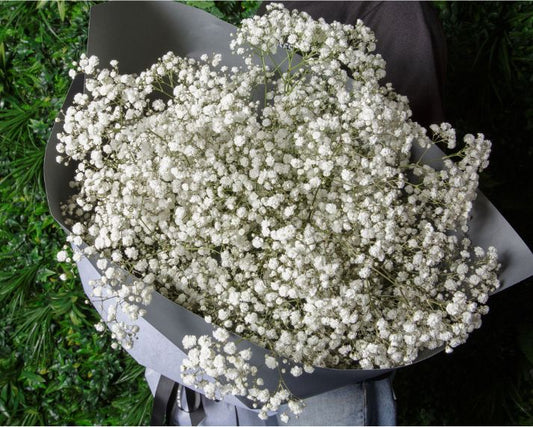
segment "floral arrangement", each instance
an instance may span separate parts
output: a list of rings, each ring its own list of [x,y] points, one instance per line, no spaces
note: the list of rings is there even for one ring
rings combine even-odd
[[[82,57],[74,72],[86,73],[86,94],[78,94],[65,115],[57,149],[60,163],[76,162],[75,194],[63,208],[72,230],[69,240],[90,256],[98,254],[102,279],[93,283],[93,295],[105,298],[118,297],[119,303],[109,311],[107,319],[115,339],[127,348],[132,345],[136,330],[115,317],[119,308],[133,320],[144,314],[154,290],[218,326],[213,336],[186,336],[183,343],[189,354],[181,369],[184,382],[201,388],[207,397],[220,399],[227,394],[245,396],[261,408],[261,418],[287,400],[291,411],[298,415],[303,407],[281,379],[286,369],[295,377],[316,367],[374,369],[411,364],[423,350],[444,346],[450,352],[481,324],[489,293],[498,288],[496,249],[473,247],[467,236],[469,215],[478,185],[478,173],[487,166],[491,143],[481,135],[466,135],[458,150],[454,130],[449,124],[431,126],[431,136],[411,119],[407,100],[379,82],[385,75],[383,58],[373,53],[376,39],[360,20],[353,26],[314,20],[308,15],[273,4],[266,15],[245,20],[233,39],[231,49],[244,60],[242,67],[220,66],[221,55],[181,58],[169,52],[139,75],[121,75],[116,60],[102,70],[96,57]],[[237,347],[242,338],[270,350],[263,363],[281,377],[275,393],[265,388],[251,359],[251,350]],[[453,153],[442,158],[442,168],[431,167],[424,154],[437,141]],[[137,278],[127,283],[126,272]]]

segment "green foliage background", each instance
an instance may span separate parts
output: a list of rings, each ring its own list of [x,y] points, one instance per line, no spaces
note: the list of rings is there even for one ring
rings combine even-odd
[[[64,243],[64,235],[49,214],[43,189],[42,166],[45,145],[53,122],[69,86],[68,67],[85,49],[90,2],[69,3],[61,0],[49,2],[0,2],[0,425],[114,424],[148,424],[152,398],[143,377],[143,370],[124,352],[111,350],[109,336],[95,332],[96,313],[87,303],[75,271],[69,264],[55,262],[55,254]],[[532,248],[533,164],[533,95],[531,90],[533,50],[533,6],[531,2],[492,2],[488,3],[434,2],[440,13],[448,42],[449,61],[446,100],[447,119],[461,131],[483,131],[494,142],[491,165],[482,180],[482,189]],[[395,379],[399,424],[533,424],[533,333],[532,289],[530,280],[492,298],[483,327],[452,355],[439,355],[421,364],[400,370]],[[259,2],[205,2],[188,2],[234,24],[254,12]]]

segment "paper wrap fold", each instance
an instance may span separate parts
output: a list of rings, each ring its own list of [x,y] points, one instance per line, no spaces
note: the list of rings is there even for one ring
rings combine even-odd
[[[93,6],[91,13],[87,55],[97,55],[103,67],[113,59],[119,60],[120,73],[137,73],[149,67],[161,56],[170,50],[181,56],[198,58],[203,54],[221,53],[223,65],[243,65],[242,59],[229,51],[230,34],[235,32],[235,27],[203,11],[177,3],[165,2],[112,2]],[[155,292],[144,317],[132,322],[123,315],[119,319],[140,327],[132,349],[128,350],[137,362],[181,383],[180,366],[185,355],[181,342],[184,335],[210,334],[213,328],[200,317]],[[479,193],[473,208],[469,236],[474,244],[484,247],[496,246],[502,267],[500,278],[502,285],[498,291],[505,289],[533,275],[533,255],[522,240],[486,197]],[[297,378],[287,373],[284,379],[291,391],[300,398],[305,398],[353,383],[377,377],[389,373],[393,369],[376,369],[372,370],[352,369],[347,370],[316,368],[312,374],[304,374]],[[56,163],[57,135],[63,124],[59,122],[54,125],[46,150],[44,169],[45,184],[50,210],[57,222],[68,232],[60,207],[72,193],[69,183],[73,178],[75,165],[67,167]],[[94,260],[83,257],[78,263],[79,272],[85,291],[103,318],[111,301],[103,302],[93,296],[89,281],[99,279],[101,275]],[[277,372],[264,367],[264,356],[268,351],[248,341],[239,344],[239,348],[251,347],[253,351],[252,363],[259,367],[258,375],[265,380],[265,385],[274,391],[278,384]],[[83,91],[83,76],[79,75],[74,79],[63,107],[63,112],[71,105],[74,95]],[[240,406],[251,407],[247,400],[228,396],[225,401]],[[435,146],[426,158],[438,158],[442,152]],[[423,360],[443,349],[423,352],[417,360]]]

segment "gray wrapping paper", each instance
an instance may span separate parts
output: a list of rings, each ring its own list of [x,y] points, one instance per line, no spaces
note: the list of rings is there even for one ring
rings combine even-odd
[[[242,60],[229,51],[230,35],[236,28],[204,12],[182,4],[167,2],[112,2],[94,6],[91,10],[88,47],[88,55],[97,55],[104,67],[111,59],[119,60],[119,68],[122,73],[139,72],[148,67],[159,57],[170,50],[181,56],[198,57],[205,53],[222,53],[224,65],[242,65]],[[198,335],[209,334],[212,329],[202,318],[154,292],[152,301],[145,316],[133,322],[119,313],[119,319],[139,326],[139,331],[132,349],[128,351],[137,362],[176,381],[181,383],[180,366],[185,356],[181,341],[184,335],[193,334]],[[489,245],[496,246],[502,265],[500,277],[503,290],[533,275],[533,254],[505,219],[480,192],[474,204],[469,235],[474,244],[485,247]],[[297,378],[288,374],[283,377],[293,394],[303,399],[322,393],[389,373],[393,369],[377,370],[316,368],[312,374],[304,374]],[[61,128],[62,123],[55,123],[46,150],[44,169],[45,182],[50,211],[57,222],[68,232],[60,207],[62,202],[67,200],[72,191],[68,185],[73,177],[74,165],[67,167],[55,163],[57,135]],[[93,296],[89,281],[98,279],[102,273],[96,268],[96,260],[83,257],[78,263],[79,272],[86,293],[103,318],[111,301],[102,301]],[[253,351],[253,362],[260,368],[258,375],[265,379],[265,386],[275,390],[278,383],[277,373],[265,367],[263,362],[266,350],[245,340],[239,344],[239,348],[251,347]],[[71,104],[74,94],[83,91],[83,76],[77,76],[73,82],[66,99],[63,111]],[[250,401],[228,395],[223,401],[245,408],[251,408]],[[428,358],[442,349],[422,353],[417,361]],[[439,149],[434,147],[434,153],[428,153],[426,157],[439,157]]]

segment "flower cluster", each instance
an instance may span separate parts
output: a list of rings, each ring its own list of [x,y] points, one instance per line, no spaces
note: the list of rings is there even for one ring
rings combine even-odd
[[[216,325],[270,350],[265,365],[278,370],[277,358],[287,358],[296,365],[289,371],[296,376],[315,366],[337,368],[387,368],[412,363],[422,350],[445,346],[448,352],[465,341],[469,333],[480,326],[489,293],[498,286],[496,249],[473,247],[466,234],[480,170],[486,167],[491,144],[481,135],[466,135],[458,151],[444,158],[439,170],[425,163],[423,155],[413,159],[412,148],[428,149],[435,140],[455,150],[456,134],[449,124],[431,126],[433,142],[424,128],[411,120],[407,100],[379,82],[384,75],[384,60],[373,52],[375,37],[359,20],[354,27],[314,20],[308,15],[271,4],[267,15],[246,20],[232,42],[233,51],[244,58],[243,68],[222,66],[221,57],[181,58],[169,52],[140,75],[121,75],[115,60],[109,69],[98,69],[98,58],[82,57],[76,69],[86,74],[86,94],[78,94],[66,114],[58,148],[60,163],[76,162],[75,194],[64,209],[72,224],[71,242],[88,244],[85,254],[100,254],[98,267],[105,273],[94,287],[95,296],[118,297],[123,309],[132,319],[142,315],[153,289]],[[185,381],[201,385],[212,398],[229,393],[246,396],[263,407],[262,416],[288,398],[295,413],[302,409],[282,384],[275,394],[261,388],[247,350],[237,351],[229,333],[214,337],[185,337],[189,358],[182,368]],[[117,321],[112,328],[117,340],[132,337],[126,325]],[[277,64],[274,59],[283,45],[286,55]],[[125,281],[126,270],[136,278],[132,283]],[[107,321],[117,319],[112,311]]]

